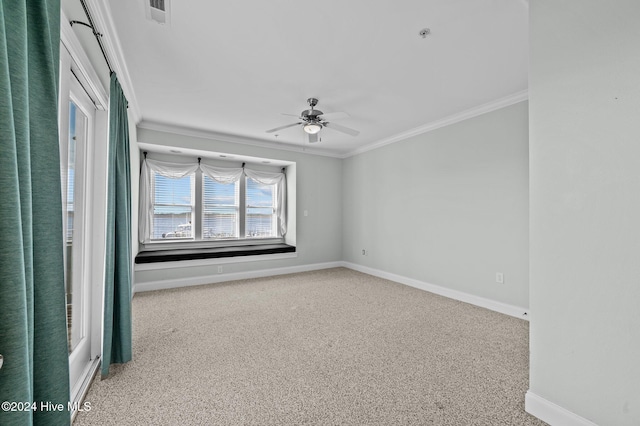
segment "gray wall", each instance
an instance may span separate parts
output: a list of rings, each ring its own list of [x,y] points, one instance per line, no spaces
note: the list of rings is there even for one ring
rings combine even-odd
[[[297,207],[296,234],[297,258],[223,264],[224,274],[342,261],[342,159],[334,158],[289,151],[237,144],[206,138],[182,135],[138,128],[138,142],[167,146],[290,161],[296,162],[296,197]],[[183,279],[216,275],[218,265],[184,268],[166,269],[151,271],[135,271],[135,284],[141,284],[157,281]],[[308,216],[303,216],[304,209],[308,211]]]
[[[531,335],[530,392],[600,425],[640,425],[640,24],[640,2],[633,0],[611,2],[591,0],[531,1],[530,135]]]
[[[526,101],[517,104],[348,158],[344,162],[343,256],[346,261],[523,308],[528,308],[528,113]],[[496,272],[504,272],[505,284],[496,284]],[[367,250],[367,256],[362,255],[362,249]]]

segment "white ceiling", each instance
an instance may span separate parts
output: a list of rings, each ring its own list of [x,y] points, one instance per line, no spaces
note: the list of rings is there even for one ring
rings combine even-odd
[[[145,18],[145,0],[112,0],[108,2],[141,113],[143,127],[171,126],[229,136],[233,139],[276,144],[288,149],[307,145],[301,126],[267,135],[265,130],[297,121],[280,113],[298,114],[307,107],[306,98],[319,98],[318,108],[326,113],[344,111],[351,116],[335,123],[359,130],[361,135],[354,137],[329,129],[322,129],[321,141],[308,148],[325,154],[343,156],[437,123],[486,104],[516,97],[527,90],[528,50],[528,8],[525,0],[325,0],[319,3],[303,0],[170,1],[170,25],[161,25]],[[432,33],[424,39],[418,33],[428,27]]]

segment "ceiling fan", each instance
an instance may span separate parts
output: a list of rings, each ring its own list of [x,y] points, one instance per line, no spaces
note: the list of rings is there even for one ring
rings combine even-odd
[[[295,123],[282,126],[272,129],[266,131],[266,133],[271,133],[288,128],[300,125],[303,125],[303,129],[307,137],[309,143],[319,142],[319,133],[324,126],[352,136],[357,136],[359,131],[340,125],[336,124],[329,120],[348,118],[349,114],[342,112],[337,112],[325,114],[321,111],[313,108],[318,104],[318,99],[310,97],[307,101],[311,109],[302,111],[301,115],[288,114],[282,113],[285,115],[297,117],[300,121]]]

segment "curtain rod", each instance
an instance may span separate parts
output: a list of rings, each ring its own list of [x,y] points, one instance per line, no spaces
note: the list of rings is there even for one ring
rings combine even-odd
[[[144,159],[148,158],[147,157],[147,151],[143,151]],[[202,157],[197,157],[198,163],[199,164],[201,164]],[[281,171],[283,172],[281,173],[285,173],[286,167],[282,167]],[[246,163],[244,162],[243,162],[241,167],[244,168],[245,168]]]
[[[74,20],[70,21],[70,25],[79,24],[83,25],[91,29],[93,34],[97,41],[111,75],[114,72],[106,53],[101,37],[104,35],[98,32],[97,31],[94,22],[87,7],[85,0],[79,0],[84,10],[86,16],[89,22],[88,24],[80,21]]]

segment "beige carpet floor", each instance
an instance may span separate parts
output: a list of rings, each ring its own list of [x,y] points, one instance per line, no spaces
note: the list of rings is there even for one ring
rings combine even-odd
[[[109,379],[94,381],[84,401],[91,402],[91,411],[78,414],[74,425],[537,425],[545,424],[524,412],[524,395],[528,387],[528,322],[344,268],[136,294],[133,301],[133,362],[112,367]]]

